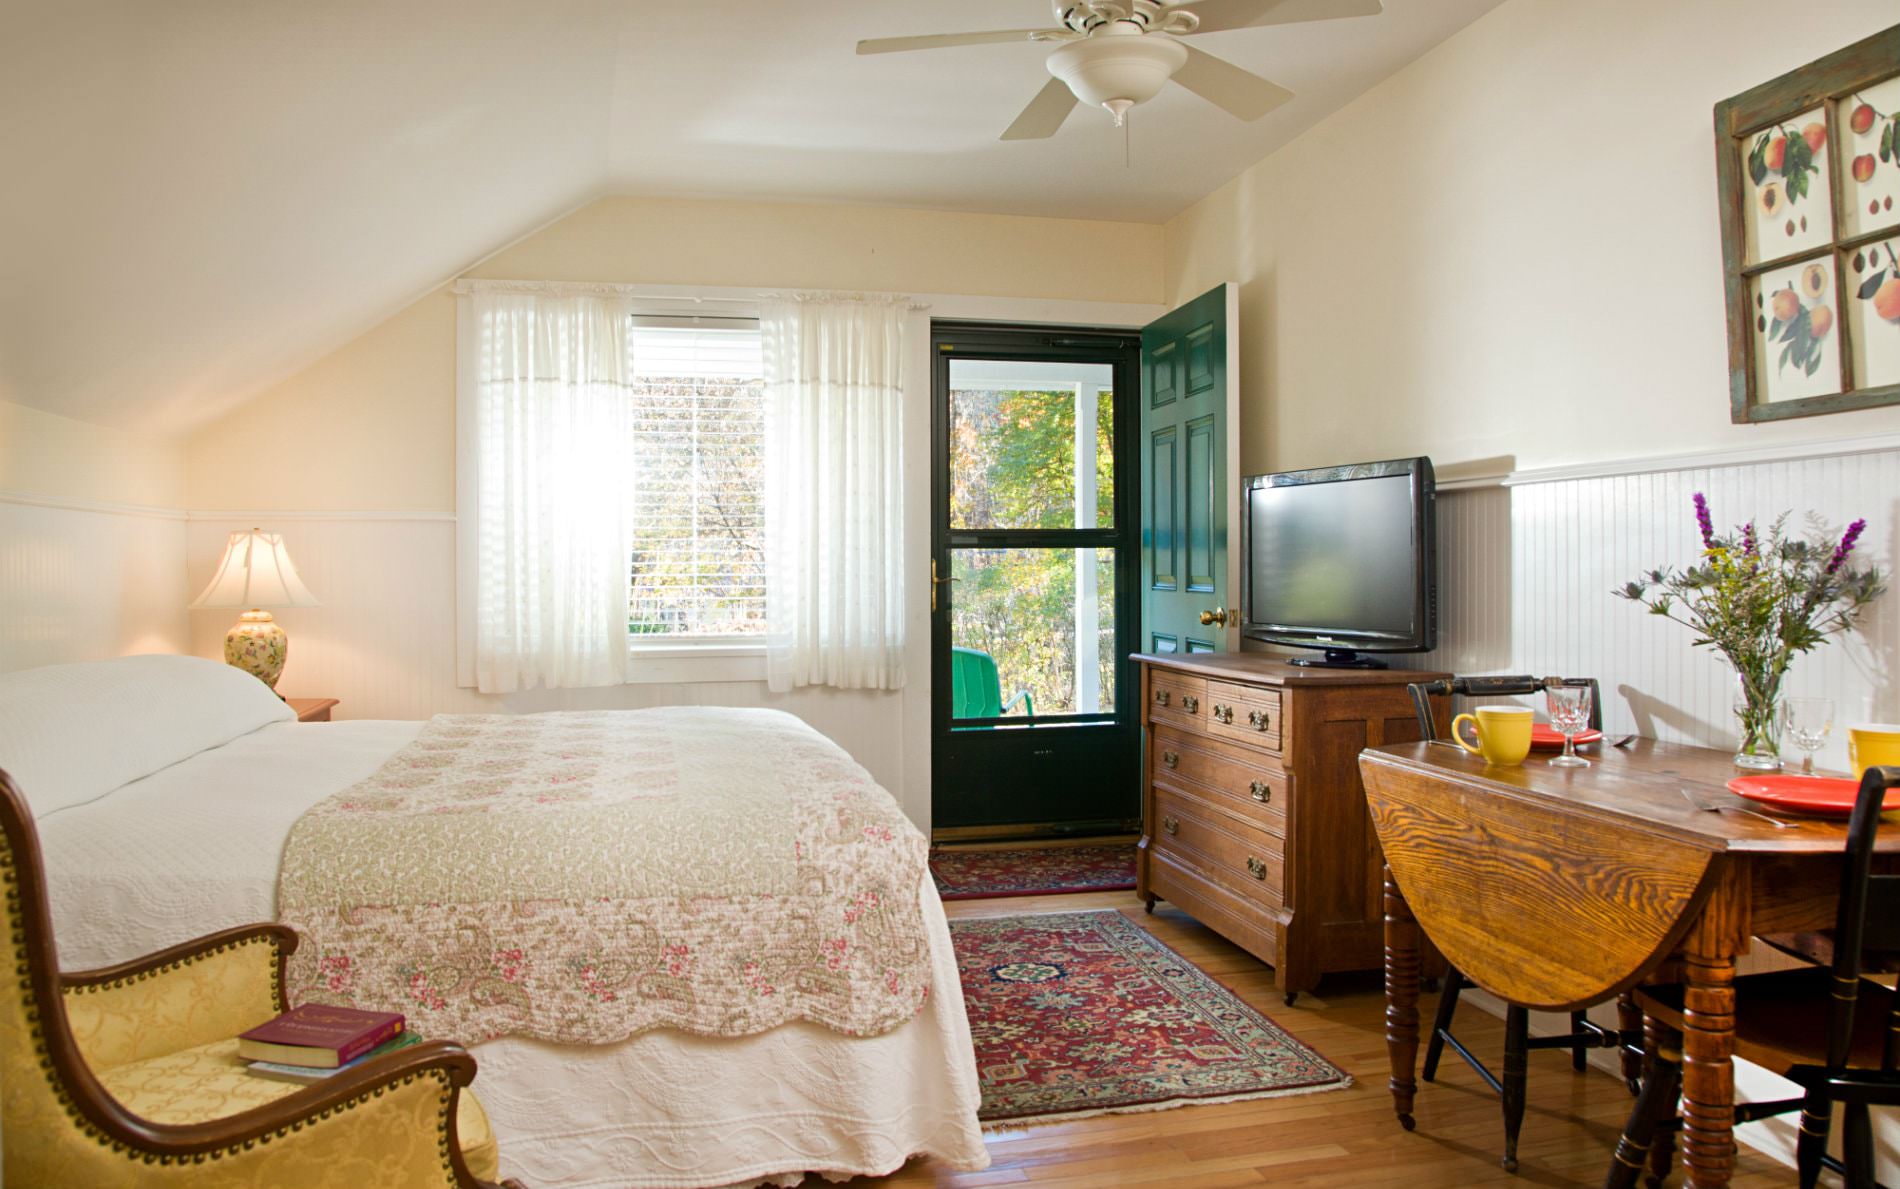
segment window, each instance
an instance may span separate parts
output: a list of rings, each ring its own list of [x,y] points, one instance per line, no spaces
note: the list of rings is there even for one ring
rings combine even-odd
[[[759,328],[755,319],[636,317],[633,336],[636,418],[636,466],[629,631],[635,645],[762,635],[765,618],[763,534],[763,383]]]

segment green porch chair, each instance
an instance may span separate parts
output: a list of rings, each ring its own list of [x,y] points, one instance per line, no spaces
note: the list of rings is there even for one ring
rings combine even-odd
[[[953,719],[1002,717],[1020,702],[1027,717],[1034,718],[1033,698],[1027,689],[1019,691],[1007,703],[1003,702],[998,668],[993,657],[986,652],[962,647],[952,647],[952,681]]]

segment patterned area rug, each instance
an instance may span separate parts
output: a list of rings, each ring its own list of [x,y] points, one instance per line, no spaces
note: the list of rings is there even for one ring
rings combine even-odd
[[[975,1044],[982,1095],[980,1118],[987,1123],[1144,1110],[1344,1088],[1352,1079],[1117,911],[1097,911],[950,921]]]
[[[933,850],[929,864],[942,898],[948,900],[1120,890],[1136,887],[1134,842],[1103,845],[1029,847],[992,850]]]

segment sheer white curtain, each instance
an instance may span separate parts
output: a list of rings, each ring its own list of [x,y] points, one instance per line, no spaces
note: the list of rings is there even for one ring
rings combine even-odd
[[[617,684],[627,680],[633,424],[629,311],[625,299],[612,296],[477,292],[465,296],[463,364],[473,414],[475,473],[473,685],[485,692]]]
[[[915,318],[907,300],[809,297],[768,301],[760,307],[766,389],[765,460],[767,679],[774,692],[812,684],[855,689],[896,689],[905,683],[902,444],[904,348],[907,324]]]

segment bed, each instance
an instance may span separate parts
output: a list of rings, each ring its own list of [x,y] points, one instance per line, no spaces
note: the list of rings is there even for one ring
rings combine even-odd
[[[364,721],[301,725],[226,676],[253,679],[210,661],[143,657],[0,676],[0,765],[13,771],[33,806],[45,853],[60,962],[67,970],[110,964],[228,925],[277,918],[278,876],[286,841],[309,810],[372,776],[427,728],[423,723]],[[914,888],[928,946],[928,993],[914,1015],[882,1034],[854,1037],[804,1020],[743,1036],[706,1036],[660,1027],[612,1044],[565,1044],[511,1035],[478,1044],[479,1090],[501,1142],[504,1172],[538,1187],[692,1189],[713,1185],[796,1184],[808,1170],[836,1179],[889,1172],[916,1154],[965,1170],[988,1164],[976,1118],[978,1092],[969,1032],[944,910],[927,875]]]

